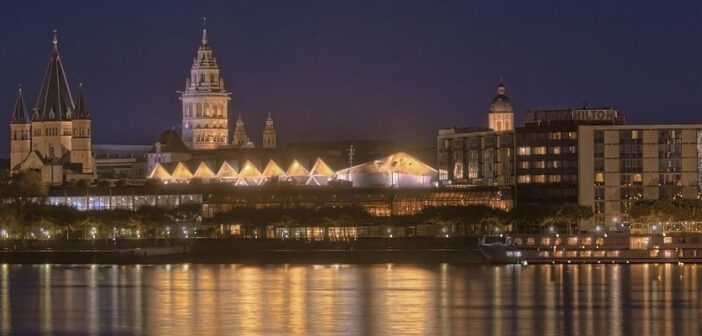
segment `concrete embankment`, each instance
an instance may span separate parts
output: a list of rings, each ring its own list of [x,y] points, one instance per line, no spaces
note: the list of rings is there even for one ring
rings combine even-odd
[[[477,238],[471,237],[459,238],[367,238],[349,241],[312,241],[289,239],[211,239],[207,238],[185,239],[167,239],[67,240],[4,240],[0,246],[0,263],[118,263],[122,264],[137,263],[350,263],[483,263],[484,259],[476,249]],[[187,252],[171,255],[145,256],[128,253],[128,249],[170,246],[185,245]]]

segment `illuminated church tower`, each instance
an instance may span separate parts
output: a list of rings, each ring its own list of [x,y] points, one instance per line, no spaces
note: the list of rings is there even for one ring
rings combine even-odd
[[[232,142],[235,146],[242,147],[246,146],[249,141],[244,125],[241,115],[239,115],[235,123],[235,129],[233,133],[233,138]]]
[[[497,87],[497,94],[492,101],[489,110],[489,128],[495,131],[508,131],[514,129],[514,116],[512,104],[506,94],[506,87],[500,82]]]
[[[276,139],[276,131],[274,126],[274,122],[272,118],[269,112],[265,123],[264,132],[263,130],[262,147],[265,148],[277,148]]]
[[[182,135],[184,143],[191,149],[214,149],[221,145],[228,145],[228,104],[230,92],[226,91],[217,62],[212,49],[208,43],[207,30],[203,28],[201,42],[191,68],[190,78],[186,78],[185,91],[180,92],[183,110]]]

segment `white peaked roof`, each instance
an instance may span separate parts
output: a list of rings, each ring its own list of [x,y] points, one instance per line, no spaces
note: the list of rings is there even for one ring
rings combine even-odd
[[[269,160],[266,166],[263,170],[262,175],[264,177],[270,177],[274,176],[285,177],[286,173],[273,159]]]
[[[171,176],[172,179],[180,180],[181,179],[191,179],[194,175],[191,173],[183,162],[178,162]]]
[[[220,167],[219,172],[218,170],[217,176],[221,179],[234,179],[238,177],[238,173],[234,167],[237,165],[228,161],[224,161]]]
[[[171,174],[159,163],[157,163],[154,167],[153,169],[147,177],[149,179],[153,179],[170,180],[171,178]]]
[[[315,162],[311,170],[310,171],[310,175],[321,176],[333,176],[335,173],[322,159],[318,158]]]
[[[398,152],[382,158],[338,171],[337,174],[343,175],[367,173],[394,173],[414,175],[435,175],[437,170],[404,152]]]
[[[217,177],[217,173],[216,175],[208,162],[202,161],[198,166],[194,174],[194,177],[198,178],[202,178],[206,179],[213,178]]]
[[[247,160],[242,167],[239,173],[239,176],[236,185],[247,185],[251,186],[255,185],[259,185],[263,179],[261,173],[257,167],[251,161]]]
[[[305,176],[309,176],[309,172],[296,158],[290,165],[287,171],[287,175],[291,177]]]

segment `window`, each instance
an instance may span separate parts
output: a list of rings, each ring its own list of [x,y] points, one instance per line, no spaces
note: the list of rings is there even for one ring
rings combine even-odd
[[[598,183],[604,183],[604,174],[602,173],[596,173],[595,176],[595,182]]]
[[[533,182],[536,183],[544,183],[546,182],[546,178],[545,175],[534,175],[533,178]]]
[[[561,152],[561,148],[557,146],[555,147],[549,147],[549,154],[560,154]]]
[[[530,183],[531,181],[531,179],[529,175],[519,175],[517,178],[517,182],[520,183]]]
[[[549,175],[548,178],[548,182],[552,183],[556,183],[561,182],[561,175]]]
[[[560,168],[561,166],[561,165],[560,161],[548,161],[548,168]]]
[[[531,148],[529,147],[520,147],[519,146],[517,154],[522,156],[525,155],[530,155],[531,153]]]
[[[549,135],[547,136],[549,140],[560,140],[561,138],[561,133],[559,132],[552,132],[547,134]]]
[[[533,165],[533,168],[542,169],[546,167],[546,162],[544,161],[535,161]]]
[[[519,168],[524,169],[529,169],[529,161],[521,161],[523,162],[519,162]]]
[[[534,147],[533,149],[533,153],[536,155],[545,155],[546,153],[546,147],[544,146],[540,146],[538,147]]]

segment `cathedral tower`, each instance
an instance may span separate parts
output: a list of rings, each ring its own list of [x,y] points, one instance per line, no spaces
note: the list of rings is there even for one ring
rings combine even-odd
[[[235,130],[234,130],[232,143],[237,146],[242,147],[246,146],[249,141],[245,130],[244,123],[242,119],[241,115],[239,115],[236,121],[235,126]]]
[[[55,30],[52,41],[52,49],[49,63],[33,113],[31,126],[32,134],[31,140],[32,144],[32,150],[38,152],[42,158],[52,160],[61,158],[71,151],[72,145],[71,139],[73,131],[73,125],[71,121],[74,111],[74,105],[60,57],[58,51],[58,38]]]
[[[512,104],[506,94],[506,87],[500,82],[497,87],[497,94],[492,101],[489,110],[489,128],[495,131],[509,131],[514,129],[514,116]]]
[[[21,87],[18,91],[16,102],[11,116],[10,127],[10,169],[13,169],[21,163],[29,154],[31,150],[30,130],[31,125],[27,116]]]
[[[276,131],[274,126],[274,122],[272,118],[269,112],[266,120],[264,129],[263,134],[262,148],[277,148],[276,139]]]
[[[87,104],[82,83],[79,86],[78,96],[75,108],[75,112],[72,121],[73,129],[71,157],[70,160],[71,163],[80,163],[82,166],[82,173],[93,173],[92,143],[91,138],[91,116],[87,108]]]
[[[213,149],[219,146],[228,144],[228,104],[230,92],[226,92],[217,62],[212,49],[208,43],[207,30],[203,27],[201,42],[191,68],[190,77],[186,79],[185,91],[180,92],[183,110],[182,133],[183,141],[190,149]]]

